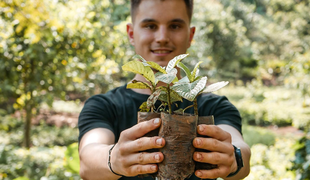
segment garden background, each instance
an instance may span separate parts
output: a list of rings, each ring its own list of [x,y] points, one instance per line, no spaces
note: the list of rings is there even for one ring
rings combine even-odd
[[[126,25],[130,20],[129,1],[123,0],[0,0],[0,180],[37,180],[80,179],[78,174],[79,166],[77,148],[77,139],[78,135],[77,122],[78,115],[86,99],[95,94],[106,92],[112,88],[125,84],[133,75],[122,71],[121,66],[132,58],[134,52],[128,41],[126,34]],[[310,12],[310,0],[195,0],[193,23],[197,28],[193,44],[189,51],[190,56],[183,61],[188,65],[192,65],[201,60],[201,73],[208,76],[210,83],[223,80],[230,80],[230,85],[216,93],[228,97],[240,110],[243,120],[243,136],[252,149],[251,172],[246,180],[266,179],[271,180],[310,180],[310,174]]]

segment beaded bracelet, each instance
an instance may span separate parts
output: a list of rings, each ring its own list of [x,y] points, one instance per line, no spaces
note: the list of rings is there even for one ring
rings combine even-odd
[[[116,175],[121,176],[123,176],[113,171],[111,165],[110,158],[111,160],[111,152],[114,147],[116,144],[114,144],[109,151],[108,164],[108,166],[111,172],[115,174]]]

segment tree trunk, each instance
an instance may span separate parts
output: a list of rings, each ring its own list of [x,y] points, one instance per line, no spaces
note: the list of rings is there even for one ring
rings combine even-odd
[[[28,100],[30,101],[27,101],[25,106],[26,114],[24,130],[24,146],[29,149],[31,145],[31,127],[32,111],[32,102],[31,104],[32,99]]]

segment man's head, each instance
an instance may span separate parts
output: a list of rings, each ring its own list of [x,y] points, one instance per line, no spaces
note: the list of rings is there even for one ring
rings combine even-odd
[[[133,23],[127,25],[127,32],[130,42],[135,48],[135,52],[147,60],[159,63],[162,66],[166,66],[169,61],[176,56],[185,53],[190,46],[195,32],[195,27],[190,27],[192,8],[192,0],[131,0],[133,8],[132,14]]]
[[[136,10],[137,12],[137,9],[139,6],[142,0],[131,0],[131,13],[132,21],[134,21]],[[193,11],[193,1],[195,0],[183,0],[181,1],[185,1],[184,2],[186,6],[188,16],[190,20],[190,22],[192,17]],[[160,1],[164,1],[166,0],[162,0]]]

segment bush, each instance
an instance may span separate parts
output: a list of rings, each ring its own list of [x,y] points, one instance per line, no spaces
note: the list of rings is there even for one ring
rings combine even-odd
[[[291,150],[293,145],[294,145],[295,139],[291,138],[277,138],[274,145],[269,147],[265,145],[261,144],[257,144],[252,146],[251,150],[252,154],[250,162],[251,166],[251,172],[249,176],[244,179],[249,180],[266,179],[271,180],[290,179],[291,180],[295,178],[294,171],[288,171],[288,169],[292,167],[291,161],[295,158]]]
[[[254,85],[241,86],[235,87],[232,85],[224,89],[220,90],[220,95],[224,95],[228,97],[232,102],[239,110],[243,120],[245,124],[265,126],[271,125],[284,126],[292,125],[300,129],[309,130],[310,124],[310,106],[304,106],[305,101],[303,96],[301,92],[297,90],[288,89],[281,87],[268,87],[260,86],[254,83]]]
[[[33,147],[28,150],[24,148],[20,148],[15,146],[2,144],[0,147],[0,180],[11,180],[15,178],[22,177],[26,177],[30,179],[44,179],[48,180],[63,179],[69,179],[76,180],[80,179],[79,175],[67,171],[64,167],[64,155],[67,148],[65,147],[55,146],[51,148],[43,147]]]
[[[310,180],[310,134],[307,136],[305,136],[298,141],[295,145],[295,159],[293,162],[293,167],[290,169],[296,171],[297,177],[298,180]]]
[[[262,144],[268,146],[274,145],[276,137],[276,135],[272,132],[265,129],[259,127],[249,126],[243,126],[243,131],[242,129],[244,139],[247,144],[251,147],[256,144]]]

